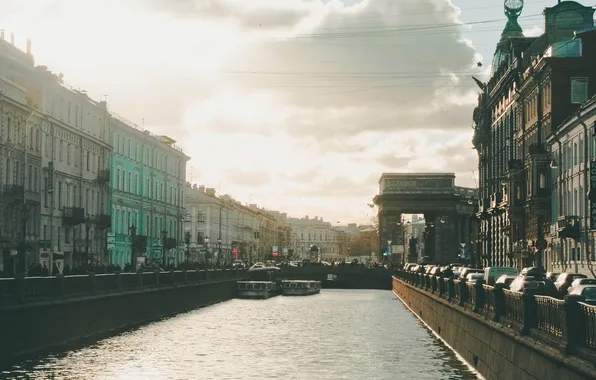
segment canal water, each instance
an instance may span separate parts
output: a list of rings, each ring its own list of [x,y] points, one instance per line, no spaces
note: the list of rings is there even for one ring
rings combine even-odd
[[[390,291],[356,290],[323,290],[319,295],[304,297],[277,297],[267,300],[234,300],[162,320],[100,341],[90,346],[23,362],[1,373],[0,378],[15,379],[127,379],[159,380],[216,379],[303,379],[307,380],[414,379],[478,379],[477,375],[418,321]],[[55,326],[51,328],[68,328],[68,326]]]

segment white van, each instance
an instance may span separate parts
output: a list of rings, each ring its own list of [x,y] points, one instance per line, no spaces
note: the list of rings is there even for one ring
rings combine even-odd
[[[488,285],[494,286],[496,280],[504,274],[512,276],[516,276],[519,274],[519,270],[517,268],[507,267],[488,267],[484,269],[484,283]]]

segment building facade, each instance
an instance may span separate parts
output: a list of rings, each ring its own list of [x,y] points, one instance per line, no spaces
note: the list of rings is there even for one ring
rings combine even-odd
[[[182,150],[175,145],[175,141],[166,136],[158,136],[125,119],[114,113],[110,113],[109,134],[113,149],[110,161],[111,179],[109,209],[111,210],[112,224],[111,232],[114,243],[109,248],[110,263],[122,267],[134,262],[137,267],[146,263],[156,263],[162,266],[177,265],[185,260],[184,233],[184,223],[186,219],[185,204],[186,164],[189,158]]]
[[[318,248],[320,255],[320,259],[324,261],[331,261],[344,258],[349,255],[348,250],[348,242],[347,233],[342,230],[340,226],[335,227],[329,222],[325,222],[323,218],[306,216],[302,218],[289,218],[289,224],[292,231],[292,237],[293,249],[297,258],[304,259],[315,260],[313,253],[312,246]]]
[[[491,77],[487,83],[477,82],[481,90],[474,114],[475,131],[473,142],[479,156],[479,186],[480,198],[477,216],[480,222],[479,244],[483,265],[520,267],[542,262],[551,223],[550,180],[550,154],[546,139],[554,129],[578,108],[581,102],[576,98],[581,91],[584,99],[594,92],[595,69],[593,19],[594,9],[567,0],[545,10],[545,33],[538,37],[525,37],[517,21],[522,9],[505,9],[508,20],[493,57]]]
[[[227,265],[236,259],[251,263],[273,259],[277,260],[292,253],[288,247],[291,237],[291,232],[287,223],[287,215],[274,211],[262,209],[253,204],[249,205],[244,205],[228,195],[217,196],[215,189],[201,186],[187,184],[186,195],[186,203],[188,218],[186,228],[189,238],[189,249],[192,260],[216,266]]]
[[[31,85],[26,77],[33,69],[33,56],[29,53],[24,53],[4,40],[3,35],[0,39],[0,247],[1,251],[0,270],[10,272],[17,269],[21,272],[27,269],[27,263],[36,259],[40,248],[39,232],[41,192],[41,184],[38,176],[41,171],[41,126],[43,118],[39,106],[29,98],[28,89]]]
[[[21,52],[1,38],[0,72],[6,84],[4,98],[7,111],[2,123],[6,129],[6,151],[10,156],[6,162],[3,178],[13,177],[12,185],[5,186],[8,216],[12,220],[18,217],[20,227],[24,232],[26,244],[23,249],[26,257],[22,261],[25,273],[29,264],[38,262],[49,269],[55,264],[61,270],[66,266],[73,267],[102,261],[102,244],[105,240],[106,221],[107,188],[104,181],[109,147],[106,135],[107,110],[105,104],[96,102],[88,98],[85,92],[71,89],[63,83],[62,75],[53,74],[44,66],[35,66],[29,43],[27,52]],[[25,201],[21,203],[26,211],[27,218],[15,213],[8,204],[14,205],[17,194],[22,189]],[[24,149],[10,153],[11,147]],[[13,106],[20,103],[20,114]]]
[[[567,271],[594,276],[595,251],[594,240],[594,232],[596,228],[596,208],[592,206],[596,203],[596,177],[591,173],[596,173],[596,145],[594,135],[596,131],[596,95],[582,105],[578,111],[562,124],[553,130],[547,141],[552,151],[551,172],[552,183],[551,204],[552,216],[549,237],[549,245],[545,252],[543,265],[549,270],[555,272],[563,272]]]

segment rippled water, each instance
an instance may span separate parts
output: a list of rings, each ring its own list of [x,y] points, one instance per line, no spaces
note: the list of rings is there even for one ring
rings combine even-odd
[[[235,300],[169,318],[101,341],[91,346],[22,363],[2,373],[1,378],[30,379],[160,379],[306,379],[310,380],[343,379],[477,379],[476,375],[439,341],[388,291],[323,290],[319,295],[307,297],[277,297],[267,300]]]

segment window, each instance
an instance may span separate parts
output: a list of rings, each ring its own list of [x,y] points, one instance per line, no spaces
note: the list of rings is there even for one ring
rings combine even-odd
[[[586,102],[588,98],[588,78],[583,77],[581,78],[571,78],[571,104],[580,104]]]
[[[11,140],[12,130],[12,121],[11,117],[8,117],[7,120],[7,139],[10,140]]]
[[[197,222],[205,222],[205,215],[203,211],[199,211],[197,215]]]
[[[64,141],[60,140],[59,147],[60,147],[59,152],[59,158],[60,162],[63,162],[63,142]]]

